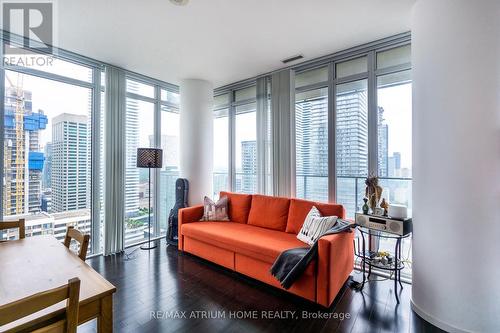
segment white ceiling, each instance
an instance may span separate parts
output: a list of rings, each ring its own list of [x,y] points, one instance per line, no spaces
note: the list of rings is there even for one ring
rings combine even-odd
[[[196,78],[210,80],[216,87],[283,67],[281,60],[295,54],[303,54],[307,60],[381,38],[409,30],[410,13],[414,0],[191,0],[187,6],[175,6],[167,0],[58,0],[58,45],[62,48],[162,80],[176,84],[183,78]]]

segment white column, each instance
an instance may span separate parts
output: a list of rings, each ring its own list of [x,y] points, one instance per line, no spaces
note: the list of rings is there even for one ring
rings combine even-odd
[[[499,2],[495,0],[472,1],[464,0],[418,0],[413,9],[412,28],[413,106],[413,198],[414,222],[412,308],[426,320],[450,332],[500,332],[500,105]]]
[[[187,178],[189,182],[189,205],[194,205],[202,203],[205,195],[212,197],[213,146],[213,87],[211,83],[207,81],[194,79],[181,80],[180,89],[181,100],[180,111],[180,173],[182,178]]]

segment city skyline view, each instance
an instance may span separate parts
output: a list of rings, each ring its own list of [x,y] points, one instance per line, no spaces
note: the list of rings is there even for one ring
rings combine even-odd
[[[22,217],[26,219],[26,232],[28,236],[50,233],[62,240],[67,226],[73,225],[84,232],[91,232],[91,118],[91,93],[90,89],[6,70],[4,164],[3,211],[4,221]],[[126,204],[125,241],[129,244],[140,241],[147,236],[147,210],[148,197],[154,195],[147,190],[147,169],[137,169],[135,158],[137,148],[153,146],[153,103],[127,98],[127,163],[125,200]],[[174,183],[178,176],[178,140],[179,134],[178,111],[162,106],[162,124],[161,147],[164,151],[164,167],[160,172],[159,208],[161,234],[166,232],[168,214],[175,201]],[[90,75],[86,68],[75,68],[61,63],[54,71],[67,70],[81,78]],[[147,93],[147,87],[134,85],[134,81],[129,81],[128,88],[137,95]],[[161,95],[178,102],[178,97],[170,93]],[[95,182],[102,188],[102,179]],[[11,237],[4,232],[3,237]]]

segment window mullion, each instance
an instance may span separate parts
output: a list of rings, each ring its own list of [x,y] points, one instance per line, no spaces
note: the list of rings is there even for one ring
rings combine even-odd
[[[375,52],[373,51],[368,54],[368,118],[368,175],[371,176],[378,175],[378,140],[377,117],[377,100],[376,87],[375,64]]]
[[[154,221],[153,228],[154,232],[154,236],[160,236],[160,223],[159,219],[160,213],[160,169],[155,168],[153,173],[154,195],[153,205]],[[161,88],[157,85],[155,85],[155,92],[154,115],[154,148],[161,148],[161,100]],[[163,163],[167,163],[164,160]]]
[[[328,168],[328,198],[329,202],[336,202],[336,191],[337,187],[336,174],[336,85],[334,81],[335,79],[335,66],[333,62],[331,62],[328,67],[328,115]]]
[[[230,94],[229,117],[229,160],[229,189],[234,192],[236,189],[236,173],[235,166],[236,168],[235,154],[236,156],[235,142],[236,138],[235,133],[235,116],[234,95],[234,91],[231,91]]]

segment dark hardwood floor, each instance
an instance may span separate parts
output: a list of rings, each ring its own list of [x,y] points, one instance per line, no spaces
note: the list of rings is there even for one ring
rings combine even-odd
[[[95,257],[86,261],[118,288],[114,298],[114,332],[325,332],[442,332],[424,321],[410,310],[411,285],[405,284],[400,296],[402,304],[396,305],[392,281],[370,281],[360,293],[345,285],[330,310],[321,307],[188,254],[179,254],[175,247],[167,247],[164,240],[156,242],[161,246],[149,252],[134,248],[125,250],[127,254],[105,257]],[[97,323],[93,321],[79,327],[79,332],[95,332]],[[277,313],[274,311],[294,311],[294,317],[290,319],[291,313],[280,312],[281,318],[275,319],[263,318]],[[330,319],[303,319],[303,310],[312,316],[330,316]],[[184,315],[188,318],[159,318],[168,314],[180,316]],[[361,280],[361,273],[354,272],[354,280]],[[233,318],[244,314],[251,317],[242,319]],[[188,317],[199,315],[198,320]],[[381,278],[372,275],[373,280]],[[211,318],[202,318],[203,314]]]

